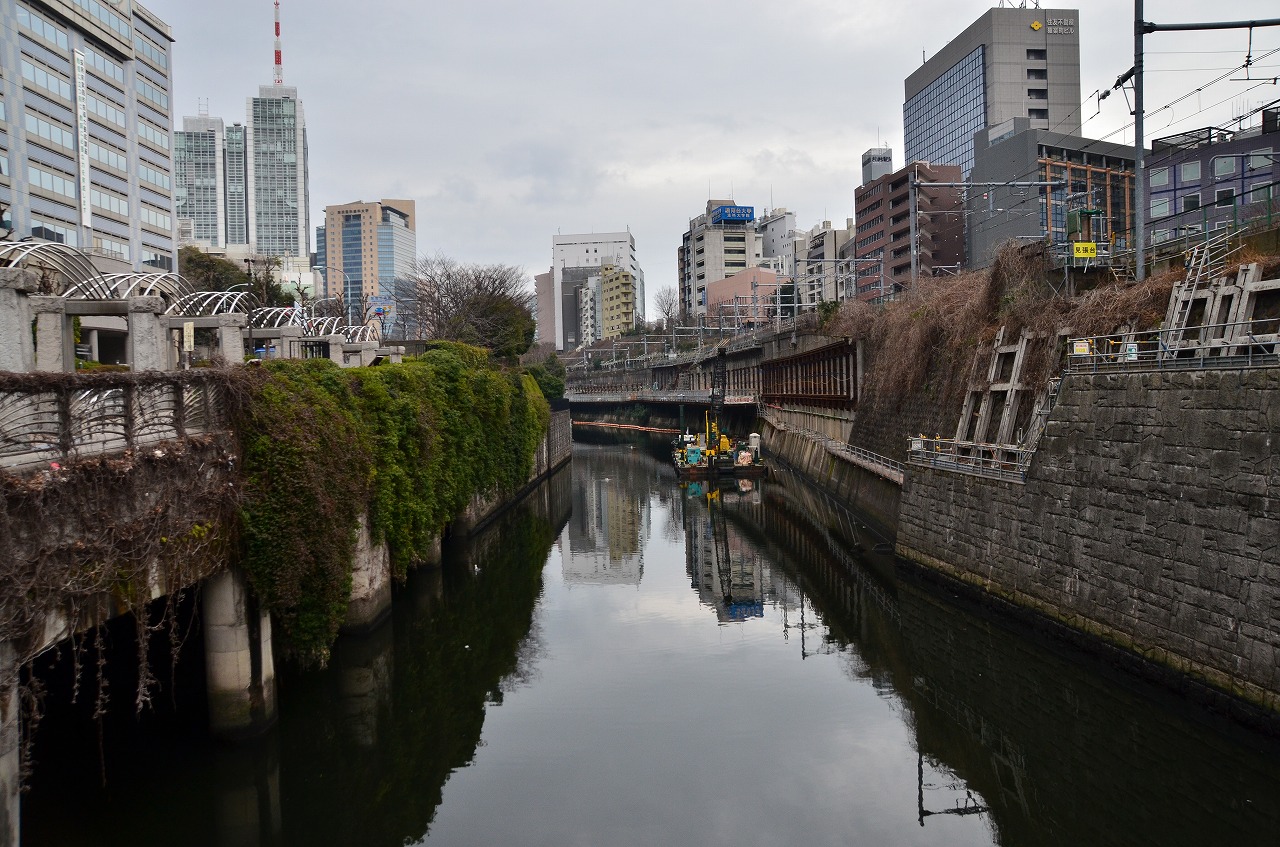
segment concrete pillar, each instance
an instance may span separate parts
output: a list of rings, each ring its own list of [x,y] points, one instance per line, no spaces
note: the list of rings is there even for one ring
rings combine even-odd
[[[221,737],[235,739],[257,735],[272,725],[277,717],[270,615],[261,610],[249,591],[245,577],[240,571],[229,569],[210,578],[203,587],[203,624],[206,654],[207,691],[212,732]]]
[[[329,345],[329,358],[339,366],[345,366],[344,346],[346,342],[345,336],[341,335],[331,335],[323,337],[317,340],[327,341]]]
[[[128,298],[128,320],[127,357],[132,371],[161,370],[172,370],[172,365],[169,361],[170,346],[167,332],[161,319],[165,309],[164,299],[154,296]]]
[[[21,734],[19,685],[19,670],[17,666],[17,652],[12,642],[0,642],[0,847],[19,847],[20,832]]]
[[[74,339],[71,322],[66,313],[66,302],[62,297],[42,296],[28,298],[30,305],[36,316],[35,370],[43,372],[71,372],[74,368]]]
[[[354,555],[351,595],[343,628],[344,632],[358,632],[367,631],[383,620],[391,607],[391,570],[388,551],[385,543],[374,544],[370,536],[367,517],[362,515],[358,520],[358,535]]]
[[[217,341],[215,352],[223,358],[229,364],[242,364],[245,357],[245,346],[242,332],[247,322],[247,315],[223,315],[219,317],[216,331]]]
[[[35,350],[31,332],[32,314],[29,298],[30,293],[36,290],[38,278],[30,272],[19,268],[0,268],[0,371],[31,372],[35,366]]]

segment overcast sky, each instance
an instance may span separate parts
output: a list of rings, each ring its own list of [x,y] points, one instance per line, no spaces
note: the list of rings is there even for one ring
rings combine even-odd
[[[893,148],[895,168],[902,163],[903,79],[995,3],[984,0],[645,0],[625,3],[614,0],[368,0],[282,0],[284,75],[303,101],[309,134],[312,227],[322,221],[323,206],[386,197],[416,200],[419,253],[443,252],[460,260],[519,264],[531,275],[548,269],[553,234],[631,229],[650,294],[676,281],[676,251],[689,219],[702,212],[709,195],[758,208],[792,208],[800,228],[851,217],[862,152],[882,141]],[[243,122],[246,99],[272,80],[272,0],[143,0],[174,29],[174,125],[206,103],[209,114]],[[1148,35],[1148,113],[1245,61],[1248,31]],[[1133,64],[1133,5],[1125,0],[1081,0],[1082,97],[1108,87]],[[1147,138],[1227,121],[1233,115],[1280,97],[1276,84],[1219,82],[1151,120]],[[1144,18],[1160,23],[1261,19],[1280,15],[1276,0],[1147,0]],[[1115,94],[1085,125],[1083,135],[1100,138],[1131,121],[1124,97]],[[1253,56],[1280,47],[1280,27],[1254,31]],[[1280,52],[1253,68],[1252,77],[1280,74]],[[1133,141],[1131,131],[1108,139]]]

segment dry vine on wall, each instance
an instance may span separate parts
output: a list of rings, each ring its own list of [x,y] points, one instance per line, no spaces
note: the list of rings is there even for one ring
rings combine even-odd
[[[22,671],[58,637],[73,636],[74,698],[93,696],[95,718],[103,717],[108,701],[102,622],[117,614],[131,611],[137,631],[138,684],[133,694],[135,710],[147,708],[158,686],[147,653],[153,634],[165,633],[175,666],[186,634],[176,615],[184,590],[224,567],[234,538],[236,491],[232,483],[234,462],[230,437],[224,434],[193,436],[112,455],[50,462],[42,471],[22,473],[0,472],[0,640],[12,645],[16,659],[2,670],[1,691],[19,690],[24,717],[23,764],[29,768],[29,744],[42,713],[40,680],[28,673],[26,685],[16,686]],[[40,374],[38,383],[43,389],[64,390],[64,377]],[[82,690],[82,660],[93,655],[91,691]],[[114,375],[89,382],[113,386],[139,378],[132,375]],[[5,387],[32,382],[36,375],[5,375]],[[152,599],[167,597],[158,616],[152,615]]]

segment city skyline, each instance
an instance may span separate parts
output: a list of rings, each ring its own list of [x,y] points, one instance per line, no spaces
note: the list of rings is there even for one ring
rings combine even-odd
[[[522,266],[530,279],[549,265],[548,235],[632,230],[650,295],[677,281],[676,252],[688,221],[712,195],[764,210],[781,205],[795,211],[800,229],[851,216],[863,151],[883,143],[893,149],[894,168],[902,166],[902,85],[909,74],[996,2],[875,3],[848,9],[813,2],[784,8],[762,3],[684,7],[660,3],[625,10],[564,2],[549,8],[510,3],[418,13],[417,4],[386,3],[377,18],[353,19],[334,3],[283,1],[281,6],[285,79],[307,102],[311,155],[311,217],[319,221],[322,207],[354,197],[398,196],[418,202],[420,252],[443,252],[463,261],[496,261]],[[216,12],[173,0],[151,0],[146,6],[174,27],[174,122],[201,109],[226,117],[273,74],[273,7],[271,0],[230,0]],[[1274,86],[1225,81],[1156,116],[1151,112],[1241,63],[1249,47],[1247,32],[1148,35],[1148,138],[1225,121],[1274,97]],[[1130,121],[1125,98],[1117,92],[1098,107],[1092,93],[1109,87],[1132,63],[1132,8],[1092,0],[1064,5],[1080,9],[1082,135],[1099,139]],[[1263,18],[1270,12],[1261,0],[1225,4],[1210,12],[1183,1],[1148,5],[1145,17],[1162,23]],[[556,51],[556,43],[594,43],[611,31],[621,36],[609,52]],[[1253,32],[1254,60],[1280,45],[1276,29]],[[1253,76],[1274,75],[1279,54],[1261,59]],[[720,102],[707,98],[716,89],[738,92]],[[814,100],[803,93],[811,87],[825,93]],[[1130,131],[1107,140],[1132,141]]]

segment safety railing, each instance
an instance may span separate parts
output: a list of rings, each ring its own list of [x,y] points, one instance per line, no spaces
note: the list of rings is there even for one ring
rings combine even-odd
[[[0,468],[19,470],[96,455],[114,453],[215,430],[225,417],[220,384],[212,379],[174,378],[169,374],[114,383],[82,385],[66,383],[49,388],[0,386]]]
[[[1262,318],[1243,322],[1213,324],[1071,339],[1068,348],[1067,373],[1081,373],[1116,371],[1181,370],[1268,367],[1280,366],[1280,318]]]
[[[966,441],[937,437],[916,436],[909,439],[909,465],[932,468],[976,476],[1024,483],[1034,451],[1015,446]]]
[[[762,407],[760,415],[777,429],[800,434],[811,440],[821,443],[828,452],[843,458],[900,486],[904,480],[905,465],[893,459],[806,428],[785,423],[779,420],[776,415]]]

